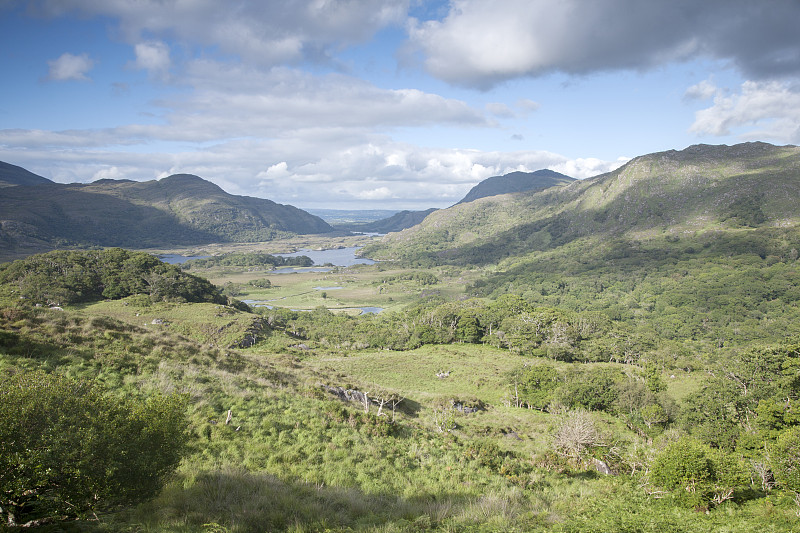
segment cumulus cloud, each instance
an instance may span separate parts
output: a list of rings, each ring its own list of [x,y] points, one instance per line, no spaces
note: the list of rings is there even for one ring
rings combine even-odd
[[[171,65],[170,53],[168,45],[160,41],[149,41],[136,44],[134,48],[136,59],[130,64],[134,68],[146,70],[154,77],[159,78],[165,77],[168,72]]]
[[[501,103],[490,103],[486,105],[487,111],[494,115],[498,117],[505,118],[512,118],[516,116],[515,112],[509,107],[505,104]]]
[[[553,72],[580,74],[621,69],[645,69],[673,61],[681,61],[700,56],[730,61],[751,78],[799,74],[800,70],[800,42],[795,24],[800,17],[800,2],[779,0],[766,4],[749,0],[663,0],[643,2],[639,0],[501,0],[490,2],[479,0],[452,0],[449,13],[443,20],[414,21],[408,26],[412,46],[423,55],[425,68],[433,75],[452,83],[486,89],[498,83],[518,77],[543,75]]]
[[[736,133],[743,139],[768,139],[788,143],[800,143],[800,87],[786,82],[773,81],[765,82],[748,81],[741,85],[740,93],[728,94],[723,91],[717,91],[712,106],[696,112],[695,120],[690,129],[693,133],[720,136]]]
[[[159,178],[175,173],[192,173],[212,181],[230,193],[262,197],[302,207],[374,208],[376,201],[387,208],[420,209],[449,206],[461,199],[474,185],[486,178],[515,171],[534,171],[548,167],[579,179],[614,169],[625,161],[606,162],[592,159],[570,160],[558,154],[544,151],[487,152],[475,150],[437,149],[396,142],[374,134],[359,140],[330,138],[316,145],[316,150],[310,152],[307,145],[294,139],[237,139],[202,149],[180,152],[155,151],[148,153],[140,149],[131,152],[98,148],[75,148],[59,151],[31,146],[24,151],[4,148],[0,138],[0,160],[9,161],[59,182],[91,181],[103,177],[126,178],[140,181]]]
[[[158,102],[167,112],[168,125],[150,133],[160,138],[203,141],[232,137],[248,136],[287,137],[303,130],[303,135],[327,134],[333,129],[337,137],[362,134],[360,130],[373,131],[384,128],[438,125],[487,126],[486,116],[461,101],[414,89],[383,89],[358,79],[340,74],[318,76],[287,68],[273,68],[266,72],[240,65],[230,65],[205,60],[193,62],[188,68],[183,80],[196,88],[192,94]]]
[[[86,74],[93,68],[94,62],[86,53],[78,55],[69,53],[65,53],[55,60],[48,61],[49,69],[47,79],[54,81],[64,81],[71,80],[88,81],[89,79]]]
[[[223,53],[235,55],[248,62],[266,66],[306,60],[326,60],[329,49],[362,42],[387,25],[402,24],[407,14],[409,0],[291,0],[281,1],[241,0],[234,4],[209,0],[193,1],[144,0],[133,2],[126,0],[39,0],[32,5],[44,15],[57,16],[74,11],[90,16],[99,15],[118,19],[122,35],[131,43],[141,42],[143,37],[173,38],[187,43],[218,47]]]
[[[688,100],[707,100],[716,95],[718,90],[715,84],[709,80],[705,80],[690,87],[685,91],[684,98]]]
[[[537,111],[540,107],[539,103],[529,99],[522,98],[516,102],[516,106],[526,112],[532,112]]]

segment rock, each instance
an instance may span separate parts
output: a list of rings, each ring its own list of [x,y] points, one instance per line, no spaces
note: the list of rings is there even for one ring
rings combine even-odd
[[[601,473],[605,475],[614,475],[609,466],[604,462],[596,458],[593,458],[593,463],[596,470]]]

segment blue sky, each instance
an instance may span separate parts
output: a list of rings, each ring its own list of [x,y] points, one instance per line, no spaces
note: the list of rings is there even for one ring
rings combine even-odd
[[[727,144],[757,140],[783,145],[800,143],[800,2],[785,0],[465,0],[430,2],[411,0],[302,0],[221,2],[214,0],[0,0],[0,159],[60,182],[88,182],[103,178],[150,180],[181,172],[198,174],[232,193],[263,197],[304,208],[419,209],[452,205],[480,180],[513,171],[549,168],[584,179],[615,168],[634,156],[702,143]]]

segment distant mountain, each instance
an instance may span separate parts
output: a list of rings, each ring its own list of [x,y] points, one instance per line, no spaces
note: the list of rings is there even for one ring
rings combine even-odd
[[[539,251],[552,250],[583,238],[606,240],[620,238],[641,240],[658,236],[672,239],[702,233],[745,235],[748,229],[775,228],[797,233],[800,225],[797,206],[800,202],[800,148],[793,146],[779,147],[764,143],[746,143],[733,146],[696,145],[681,151],[672,150],[638,157],[613,172],[541,191],[488,197],[435,212],[417,226],[386,237],[379,243],[363,249],[365,254],[378,259],[403,259],[421,262],[472,264],[490,263]],[[800,243],[792,241],[796,249]]]
[[[320,218],[292,206],[278,204],[269,200],[228,194],[216,185],[197,176],[185,174],[177,174],[156,181],[102,180],[88,184],[58,184],[50,182],[50,186],[20,185],[5,187],[0,198],[0,249],[6,252],[28,248],[28,253],[62,246],[116,246],[134,248],[188,245],[215,242],[253,242],[270,240],[281,236],[330,232],[334,229]]]
[[[511,193],[542,190],[553,186],[566,184],[576,180],[561,173],[546,169],[533,172],[514,172],[501,176],[496,176],[485,179],[471,189],[468,193],[458,204],[467,203],[481,198]]]
[[[4,187],[22,185],[28,186],[43,185],[52,185],[53,182],[43,177],[32,173],[21,167],[9,164],[4,162],[0,162],[0,188]]]
[[[431,208],[423,211],[411,211],[407,210],[401,211],[387,218],[366,224],[352,224],[347,226],[347,229],[358,232],[373,233],[384,233],[397,232],[415,226],[424,220],[428,215],[437,209]]]
[[[466,196],[455,205],[467,203],[481,198],[509,193],[543,190],[547,188],[572,182],[574,178],[549,170],[540,170],[532,173],[520,172],[514,172],[501,176],[487,178],[472,188]],[[423,211],[402,211],[384,219],[367,224],[347,225],[347,230],[380,233],[398,232],[412,227],[420,223],[437,209],[431,208]]]
[[[397,213],[397,210],[377,209],[366,210],[362,209],[349,210],[345,209],[327,209],[309,208],[305,211],[320,217],[328,223],[336,227],[341,227],[353,224],[365,224],[370,223],[387,218]]]

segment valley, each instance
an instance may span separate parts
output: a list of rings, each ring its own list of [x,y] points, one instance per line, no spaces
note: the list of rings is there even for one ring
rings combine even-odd
[[[600,532],[792,531],[797,527],[800,444],[800,301],[798,149],[753,143],[731,147],[700,147],[640,156],[613,173],[545,188],[486,196],[429,213],[419,224],[385,236],[334,232],[286,235],[250,242],[147,243],[135,251],[75,246],[0,264],[0,417],[0,507],[11,530],[22,524],[104,531],[244,532],[269,531],[485,531]],[[75,391],[95,386],[107,401],[165,402],[160,436],[173,431],[181,453],[156,491],[131,494],[123,489],[139,482],[133,473],[120,480],[111,466],[101,473],[85,466],[64,477],[61,463],[91,464],[54,440],[44,455],[17,444],[25,431],[16,410],[36,413],[35,398],[21,397],[15,378],[37,380],[61,378]],[[65,425],[64,434],[87,432],[99,451],[112,439],[100,429]],[[153,257],[169,254],[199,258],[168,266]],[[339,255],[303,259],[303,250],[333,250]],[[353,265],[354,251],[378,262]],[[98,485],[110,490],[104,498],[96,497]],[[75,488],[63,479],[85,479]],[[69,416],[54,403],[54,416]]]

